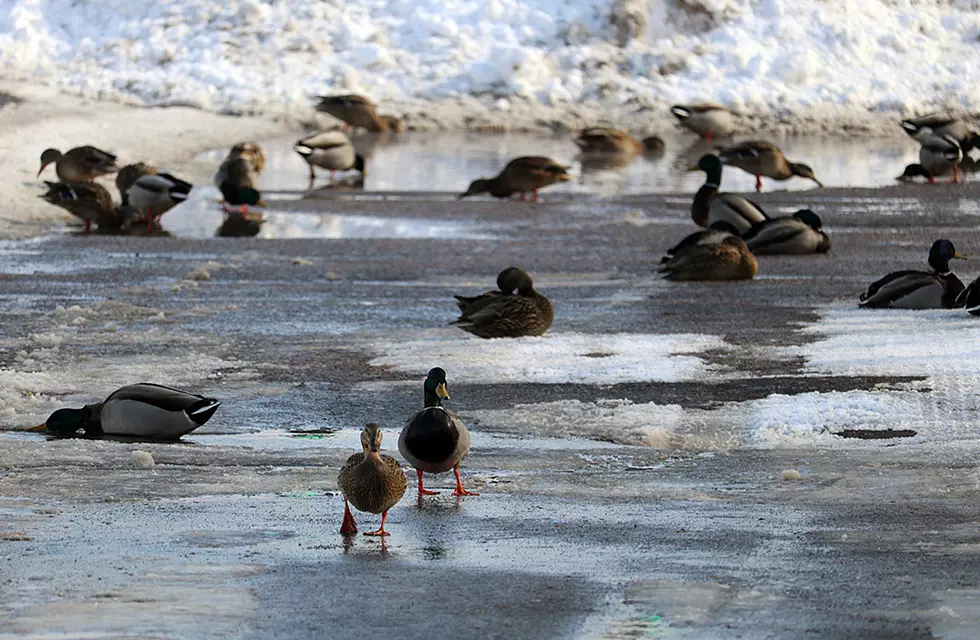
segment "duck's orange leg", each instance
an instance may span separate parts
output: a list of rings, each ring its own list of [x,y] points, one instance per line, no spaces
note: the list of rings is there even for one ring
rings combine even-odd
[[[935,184],[935,180],[934,175],[932,172],[929,172],[929,178],[928,183],[931,184]]]
[[[345,511],[340,532],[343,535],[349,535],[358,533],[356,523],[350,510],[346,496],[344,497],[345,503]]]
[[[92,222],[90,219],[86,219],[85,222],[85,227],[84,232],[85,234],[89,234],[91,232]]]
[[[532,196],[531,201],[536,203],[539,199],[538,189],[533,189],[532,192]]]
[[[520,201],[524,201],[526,200],[526,196],[525,192],[521,192],[520,195]]]
[[[417,470],[418,484],[418,495],[435,495],[439,493],[438,491],[434,491],[426,490],[423,486],[423,473],[421,470]]]
[[[712,140],[712,135],[711,131],[708,131],[705,136],[705,140],[709,142]]]
[[[384,530],[384,527],[388,511],[387,510],[382,513],[382,519],[380,527],[377,531],[365,532],[364,535],[369,536],[386,536],[390,534]]]
[[[953,171],[954,175],[952,183],[956,184],[959,182],[958,177],[958,169],[957,165],[953,165]]]
[[[761,192],[762,188],[761,176],[757,175],[756,176],[756,192]]]
[[[459,469],[457,464],[454,468],[454,472],[456,480],[456,487],[453,493],[457,496],[479,496],[479,493],[471,492],[464,489],[462,485],[461,480]]]

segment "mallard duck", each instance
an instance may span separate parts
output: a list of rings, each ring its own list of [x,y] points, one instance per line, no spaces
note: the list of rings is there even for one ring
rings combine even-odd
[[[158,170],[154,167],[141,162],[134,164],[126,165],[117,172],[115,179],[115,183],[120,194],[122,207],[129,205],[129,192],[135,182],[142,176],[156,174]]]
[[[342,131],[330,131],[305,138],[295,143],[293,149],[307,162],[309,169],[309,177],[311,185],[315,179],[314,165],[330,171],[330,184],[335,184],[335,171],[347,171],[352,169],[365,174],[365,162],[363,156],[355,152],[352,142]]]
[[[121,221],[108,190],[98,183],[85,181],[57,182],[44,181],[49,190],[39,197],[53,205],[61,207],[85,222],[85,234],[90,233],[93,222],[102,230],[120,228]]]
[[[789,162],[776,144],[766,141],[755,140],[742,142],[721,149],[718,154],[723,163],[740,168],[756,176],[756,190],[761,191],[762,187],[761,176],[765,176],[773,179],[782,181],[797,176],[814,181],[818,186],[823,187],[822,183],[816,178],[812,169],[807,164]]]
[[[214,414],[221,404],[219,400],[156,384],[141,383],[122,387],[111,394],[103,402],[77,409],[60,409],[51,414],[45,423],[31,429],[37,431],[45,430],[58,435],[72,435],[81,430],[88,436],[106,435],[159,440],[175,440],[205,424]]]
[[[719,281],[751,279],[756,275],[758,266],[755,258],[744,241],[739,236],[728,236],[716,244],[706,245],[695,245],[678,252],[667,261],[659,271],[666,279],[677,281]]]
[[[424,383],[424,408],[408,421],[399,437],[399,452],[417,471],[419,496],[438,494],[423,487],[423,473],[440,473],[453,469],[456,480],[455,496],[474,496],[479,494],[465,490],[462,485],[458,466],[470,447],[470,436],[466,427],[454,413],[442,406],[442,401],[450,399],[447,389],[447,379],[445,370],[437,367],[430,370]]]
[[[977,278],[967,286],[958,295],[954,303],[954,308],[963,308],[972,315],[976,316],[980,316],[980,278]]]
[[[379,120],[384,124],[384,129],[393,133],[403,133],[406,129],[404,122],[396,116],[392,115],[379,115]]]
[[[818,215],[808,209],[803,209],[788,217],[773,218],[757,224],[741,236],[754,255],[774,255],[779,254],[796,255],[829,252],[831,244],[830,239],[822,229],[822,222]]]
[[[492,295],[488,292],[474,299],[456,297],[462,314],[452,323],[465,331],[482,338],[499,338],[543,335],[551,326],[554,315],[553,308],[549,300],[535,290],[530,275],[516,267],[510,267],[499,274],[497,280],[502,295]],[[469,300],[465,304],[461,300]]]
[[[596,153],[601,154],[623,154],[656,153],[663,152],[665,146],[663,140],[657,136],[650,136],[641,140],[637,140],[621,129],[606,127],[590,127],[581,131],[575,143],[584,154]]]
[[[238,186],[226,181],[220,188],[225,203],[238,208],[238,213],[244,216],[247,212],[249,206],[254,206],[267,207],[262,199],[259,191],[253,188],[245,186]]]
[[[900,124],[908,135],[921,142],[931,136],[941,136],[948,135],[955,139],[963,151],[965,153],[980,145],[980,135],[972,131],[967,123],[948,114],[931,114],[904,120]]]
[[[242,157],[248,160],[251,164],[253,169],[256,174],[261,174],[264,168],[265,162],[265,157],[262,149],[256,142],[241,142],[232,147],[229,153],[229,157]]]
[[[220,166],[213,179],[213,183],[220,190],[222,184],[228,183],[237,186],[257,188],[258,184],[258,177],[264,167],[264,154],[259,146],[254,143],[239,143],[233,147]]]
[[[466,192],[458,197],[463,198],[487,192],[492,196],[498,198],[506,198],[515,193],[520,193],[520,199],[524,201],[527,191],[533,194],[532,201],[538,201],[538,190],[555,183],[571,180],[567,167],[561,165],[549,158],[533,156],[523,156],[510,161],[496,177],[489,179],[482,178],[472,182]]]
[[[902,178],[917,174],[926,176],[930,184],[935,184],[935,176],[947,174],[952,170],[953,176],[953,183],[958,183],[958,166],[963,159],[963,151],[955,139],[949,135],[936,136],[930,135],[922,137],[918,165],[909,165],[903,174]]]
[[[344,130],[351,128],[361,127],[370,132],[378,133],[388,131],[392,123],[391,117],[383,118],[377,114],[376,105],[366,97],[355,94],[348,95],[320,96],[316,110],[330,115],[344,122]]]
[[[740,195],[719,191],[722,178],[723,166],[720,158],[716,155],[708,154],[701,157],[697,165],[690,167],[689,171],[703,171],[706,175],[706,181],[696,194],[692,203],[691,214],[695,223],[703,227],[713,226],[717,222],[725,222],[734,227],[739,234],[748,231],[752,226],[768,219],[766,212],[756,203]]]
[[[665,256],[661,259],[660,263],[665,264],[674,256],[685,251],[690,247],[714,245],[719,244],[727,238],[739,235],[739,231],[731,224],[725,221],[716,221],[710,225],[708,229],[696,232],[687,236],[676,245],[666,251]]]
[[[76,182],[91,181],[100,176],[117,171],[116,156],[92,146],[87,145],[73,148],[63,154],[58,149],[48,149],[43,152],[40,159],[41,166],[37,176],[41,175],[47,166],[54,163],[58,179],[64,182]]]
[[[927,272],[908,270],[893,272],[872,284],[867,291],[860,296],[860,307],[873,308],[933,309],[942,308],[954,308],[957,298],[964,289],[964,285],[950,270],[949,262],[953,259],[966,259],[957,253],[952,243],[947,238],[935,241],[929,251],[928,263],[933,271]]]
[[[384,528],[388,510],[400,501],[407,488],[406,476],[400,465],[393,457],[381,454],[382,434],[380,424],[368,423],[363,430],[360,437],[363,452],[350,456],[339,472],[338,484],[344,496],[345,504],[345,511],[340,533],[346,535],[357,533],[357,526],[350,509],[350,503],[359,511],[382,515],[381,524],[378,530],[364,533],[370,536],[385,536],[390,534]]]
[[[708,141],[714,138],[724,138],[730,136],[736,128],[735,118],[733,112],[718,104],[705,102],[686,105],[675,105],[671,107],[671,113],[680,120],[680,124]]]
[[[152,228],[162,215],[178,204],[186,200],[194,186],[167,173],[144,175],[137,179],[129,191],[129,204],[140,214],[146,217],[148,228]]]

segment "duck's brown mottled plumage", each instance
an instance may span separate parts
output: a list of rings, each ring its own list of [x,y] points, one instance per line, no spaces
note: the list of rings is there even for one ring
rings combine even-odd
[[[486,192],[496,198],[506,198],[515,193],[525,194],[532,191],[537,198],[537,190],[555,183],[570,180],[566,167],[547,157],[525,156],[510,161],[496,177],[488,179],[479,179],[472,182],[467,191],[459,196],[462,198]]]
[[[93,223],[97,225],[100,230],[119,229],[121,222],[108,190],[100,184],[94,182],[80,181],[52,182],[45,181],[49,191],[39,197],[54,205],[60,207],[86,222],[86,232],[90,231]]]
[[[534,289],[533,281],[527,273],[515,266],[500,272],[497,280],[499,292],[490,291],[473,298],[456,296],[461,315],[453,324],[474,335],[484,338],[499,338],[543,335],[550,327],[554,317],[553,308],[549,300]]]
[[[57,149],[47,149],[41,155],[41,167],[38,174],[39,177],[47,166],[54,162],[58,178],[64,182],[75,181],[79,182],[89,181],[117,170],[116,156],[93,146],[87,145],[70,149],[63,154]]]
[[[629,133],[620,129],[605,127],[590,127],[581,131],[575,142],[583,153],[626,154],[635,154],[649,152],[658,152],[663,150],[664,146],[663,140],[656,136],[650,136],[641,141],[632,137]]]
[[[365,535],[386,535],[384,524],[388,510],[396,504],[404,495],[407,485],[406,477],[399,464],[393,457],[380,454],[382,438],[380,426],[374,422],[366,425],[361,435],[362,452],[351,455],[338,473],[338,484],[345,496],[345,514],[341,533],[356,533],[356,525],[347,505],[347,501],[360,511],[383,514],[380,530]]]
[[[379,116],[375,104],[366,97],[355,94],[322,96],[315,110],[331,115],[352,127],[360,127],[365,129],[369,132],[383,132],[391,130],[400,131],[401,121],[391,116]]]
[[[782,181],[797,176],[812,180],[819,186],[823,186],[814,174],[813,170],[807,165],[788,161],[778,146],[771,142],[759,140],[751,140],[738,143],[721,149],[718,154],[725,164],[740,168],[756,176],[757,180],[757,191],[761,190],[761,181],[758,177],[763,176]]]
[[[666,279],[678,281],[716,281],[750,279],[756,275],[758,267],[757,261],[743,240],[736,236],[732,236],[715,245],[696,245],[680,251],[668,260],[660,271]]]

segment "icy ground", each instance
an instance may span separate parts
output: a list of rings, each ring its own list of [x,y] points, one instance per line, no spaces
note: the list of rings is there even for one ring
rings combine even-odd
[[[0,61],[7,77],[48,83],[72,95],[145,104],[188,104],[220,112],[310,115],[310,96],[327,93],[363,92],[391,111],[410,114],[417,126],[581,124],[601,116],[639,129],[662,126],[670,103],[713,99],[754,117],[745,126],[836,129],[845,124],[873,125],[893,121],[897,114],[947,108],[973,113],[980,104],[980,68],[976,63],[980,17],[975,0],[881,0],[834,2],[775,0],[490,0],[370,0],[362,1],[163,0],[150,3],[127,0],[14,0],[0,5]],[[647,32],[624,47],[610,16],[630,6]]]

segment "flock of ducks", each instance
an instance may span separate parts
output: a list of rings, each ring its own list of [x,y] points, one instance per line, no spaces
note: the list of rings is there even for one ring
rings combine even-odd
[[[762,176],[779,181],[801,176],[823,186],[807,164],[789,161],[772,142],[758,140],[735,143],[702,156],[689,170],[703,172],[706,180],[691,202],[691,220],[700,228],[669,249],[660,262],[659,272],[666,280],[691,281],[751,280],[758,273],[757,255],[826,254],[832,245],[817,214],[804,208],[789,216],[772,217],[748,197],[720,191],[724,165],[736,167],[756,176],[756,191],[762,190]],[[84,220],[86,233],[96,224],[100,230],[158,229],[160,216],[187,199],[193,185],[141,162],[118,168],[116,156],[89,145],[62,153],[50,148],[42,154],[39,176],[53,163],[59,181],[49,182],[43,198]],[[206,423],[222,404],[218,400],[164,386],[143,383],[123,387],[101,402],[78,409],[59,409],[34,430],[65,436],[177,439]],[[446,372],[439,367],[429,370],[423,385],[423,408],[408,420],[399,437],[399,453],[416,470],[418,496],[435,494],[423,486],[423,475],[454,471],[457,497],[478,495],[463,488],[459,468],[471,445],[467,426],[442,403],[449,398]],[[532,277],[520,268],[510,267],[497,275],[497,288],[475,296],[454,296],[461,315],[451,324],[480,338],[507,338],[542,335],[550,329],[555,315],[551,302],[535,289]],[[928,255],[929,271],[896,271],[873,283],[860,299],[862,308],[963,308],[980,316],[980,277],[967,287],[950,271],[949,261],[962,258],[948,239],[935,241]],[[369,423],[360,434],[362,451],[349,457],[337,477],[345,502],[341,534],[358,532],[351,509],[381,515],[381,527],[364,535],[384,536],[387,513],[403,496],[408,485],[399,461],[381,453],[382,433],[379,424]],[[365,162],[344,132],[352,126],[376,133],[403,131],[400,119],[378,113],[375,104],[359,95],[322,97],[316,109],[343,120],[344,130],[323,132],[298,140],[293,149],[308,163],[311,183],[317,167],[330,172],[332,185],[336,171],[365,172]],[[954,183],[965,154],[980,143],[980,137],[957,119],[936,115],[902,121],[902,128],[921,144],[920,163],[907,167],[901,179],[923,176],[934,183],[935,177],[952,173]],[[227,225],[237,225],[238,235],[254,235],[261,221],[248,208],[264,205],[257,183],[266,161],[258,144],[245,142],[232,147],[213,178],[222,196]],[[496,198],[538,199],[538,190],[570,179],[568,168],[546,157],[526,156],[511,160],[496,177],[475,179],[460,198],[486,193]],[[575,141],[583,154],[636,156],[663,153],[664,141],[655,135],[639,139],[618,128],[593,127],[583,130]],[[734,133],[736,114],[719,105],[700,103],[670,108],[681,124],[706,140],[724,139]],[[114,172],[122,203],[115,205],[109,192],[94,180]]]

